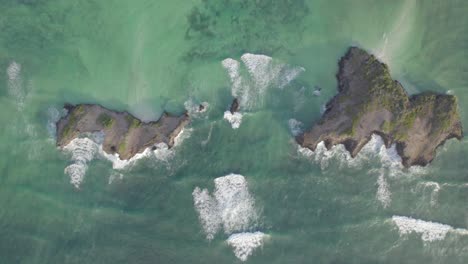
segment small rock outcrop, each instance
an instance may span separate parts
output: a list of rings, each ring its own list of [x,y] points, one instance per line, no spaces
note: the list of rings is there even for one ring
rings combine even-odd
[[[235,114],[233,113],[238,112],[240,107],[239,102],[237,98],[233,99],[233,101],[230,107],[230,110],[228,110],[232,113],[230,114]]]
[[[327,103],[326,110],[320,120],[308,131],[296,137],[296,141],[302,146],[314,150],[319,142],[324,141],[326,147],[330,148],[334,145],[343,144],[354,158],[374,133],[380,135],[388,148],[395,142],[398,154],[402,157],[402,162],[405,167],[416,165],[425,166],[433,160],[437,148],[450,138],[456,138],[460,140],[463,136],[462,127],[459,115],[456,96],[429,92],[409,96],[400,83],[392,79],[388,67],[374,56],[357,47],[351,47],[340,61],[337,75],[338,85],[338,94]]]
[[[121,160],[129,159],[138,153],[159,143],[164,143],[171,147],[174,145],[174,140],[184,127],[189,121],[189,116],[185,113],[179,116],[172,115],[164,112],[159,120],[151,122],[143,122],[130,114],[126,112],[119,112],[110,110],[99,105],[91,104],[68,105],[68,104],[64,106],[68,110],[68,114],[60,119],[57,123],[57,147],[64,147],[75,138],[87,133],[104,132],[103,150],[110,154],[118,153]]]

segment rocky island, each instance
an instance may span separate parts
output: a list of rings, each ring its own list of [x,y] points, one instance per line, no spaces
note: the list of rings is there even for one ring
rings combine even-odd
[[[189,121],[189,116],[185,113],[179,116],[174,115],[164,112],[159,120],[151,122],[143,122],[127,112],[112,111],[99,105],[91,104],[84,104],[74,105],[66,104],[65,107],[68,111],[67,115],[61,118],[57,123],[57,146],[62,148],[67,145],[74,139],[87,133],[104,132],[103,150],[110,154],[118,154],[120,159],[124,160],[129,159],[138,153],[142,152],[147,148],[151,148],[160,143],[164,143],[171,147],[174,145],[174,140],[184,127]]]
[[[429,92],[413,95],[409,95],[398,81],[393,80],[387,65],[379,61],[376,57],[357,47],[351,47],[339,62],[339,69],[337,74],[338,88],[338,94],[327,103],[326,110],[317,124],[304,133],[297,136],[296,140],[301,146],[314,150],[319,142],[323,141],[328,149],[337,144],[343,144],[354,158],[371,138],[372,134],[376,134],[382,137],[387,148],[394,143],[405,167],[416,165],[425,166],[433,160],[437,148],[450,138],[456,138],[460,140],[463,136],[462,127],[459,115],[456,97],[452,95]]]

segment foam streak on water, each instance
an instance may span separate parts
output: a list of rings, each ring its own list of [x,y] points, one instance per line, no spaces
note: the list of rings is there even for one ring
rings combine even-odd
[[[446,235],[450,232],[460,235],[468,235],[468,229],[456,229],[451,226],[444,224],[416,219],[410,217],[402,216],[393,216],[392,220],[397,227],[401,236],[407,235],[414,232],[415,233],[421,234],[421,239],[426,242],[430,242],[445,239]]]
[[[23,82],[21,76],[21,65],[14,61],[12,62],[11,62],[6,71],[8,79],[8,92],[10,96],[16,100],[16,103],[19,110],[22,110],[24,106],[24,103],[26,95],[24,90],[23,87]]]
[[[388,184],[386,180],[384,171],[381,169],[379,177],[377,183],[378,187],[376,196],[377,198],[381,203],[384,208],[387,208],[391,203],[391,192]]]

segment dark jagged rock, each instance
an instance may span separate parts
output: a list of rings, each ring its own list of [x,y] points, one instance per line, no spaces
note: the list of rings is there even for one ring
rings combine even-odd
[[[74,105],[66,104],[65,107],[68,111],[68,114],[57,122],[57,146],[64,147],[74,139],[86,133],[100,132],[104,132],[103,150],[109,154],[118,153],[121,159],[128,159],[150,147],[163,142],[172,148],[175,138],[189,121],[189,116],[185,113],[179,116],[175,116],[164,112],[159,120],[151,122],[143,122],[126,112],[118,112],[107,109],[99,105],[89,104],[84,104]]]
[[[308,131],[296,137],[297,142],[304,147],[314,150],[319,142],[324,141],[326,147],[330,148],[334,145],[343,144],[354,158],[362,148],[370,139],[373,133],[380,135],[383,139],[387,147],[396,142],[397,152],[402,158],[402,162],[405,167],[416,165],[425,166],[433,160],[437,148],[450,138],[456,138],[460,140],[463,136],[462,127],[458,111],[456,96],[429,92],[409,96],[400,83],[392,79],[387,66],[376,59],[376,57],[359,48],[351,47],[340,61],[337,75],[338,85],[338,94],[327,103],[325,112],[319,122]]]
[[[235,114],[234,113],[239,111],[239,106],[240,108],[239,102],[237,98],[235,98],[232,103],[230,107],[230,110],[231,114]]]

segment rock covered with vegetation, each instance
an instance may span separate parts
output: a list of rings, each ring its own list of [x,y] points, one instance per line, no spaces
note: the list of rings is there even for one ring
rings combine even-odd
[[[461,139],[463,135],[456,97],[452,95],[427,92],[409,96],[399,82],[392,79],[388,67],[379,61],[376,57],[357,47],[351,47],[340,61],[337,75],[338,85],[338,94],[327,103],[325,112],[319,122],[308,131],[296,137],[297,142],[304,147],[314,150],[319,142],[323,141],[326,147],[331,149],[332,145],[343,144],[354,158],[370,139],[373,133],[380,135],[388,148],[395,143],[398,154],[401,156],[403,165],[407,167],[414,165],[426,165],[432,161],[435,155],[436,148],[451,138]]]
[[[189,121],[189,116],[185,113],[179,116],[172,115],[164,112],[159,120],[151,122],[143,122],[130,114],[126,112],[118,112],[107,109],[99,105],[89,104],[81,104],[77,105],[67,105],[64,107],[68,110],[68,114],[60,119],[57,123],[57,146],[64,147],[74,139],[87,133],[104,132],[103,149],[106,153],[113,154],[117,153],[121,159],[129,159],[138,153],[142,152],[147,148],[153,147],[159,143],[164,143],[171,147],[174,145],[175,138]]]

